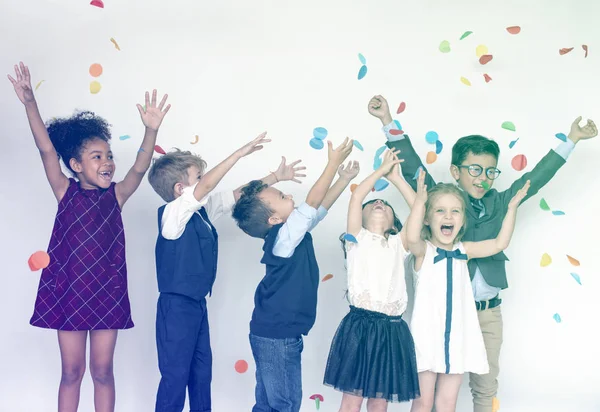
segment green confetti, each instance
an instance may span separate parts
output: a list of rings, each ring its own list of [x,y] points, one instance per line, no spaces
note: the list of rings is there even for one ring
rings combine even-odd
[[[514,123],[513,123],[509,121],[506,121],[502,123],[501,127],[504,129],[512,131],[516,131],[516,127],[515,127]]]
[[[467,31],[463,33],[459,40],[462,40],[467,37],[473,33],[472,31]]]
[[[483,186],[484,190],[488,190],[490,189],[490,185],[487,182],[483,181],[482,184],[482,188]]]
[[[440,43],[439,48],[440,52],[445,53],[447,53],[451,51],[450,44],[447,40],[445,40]]]
[[[545,200],[546,199],[542,198],[539,204],[541,209],[545,211],[549,211],[551,210],[549,206]]]

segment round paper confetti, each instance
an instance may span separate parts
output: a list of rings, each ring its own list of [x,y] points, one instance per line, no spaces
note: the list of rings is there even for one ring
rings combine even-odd
[[[586,45],[582,45],[582,48],[585,52],[584,58],[587,58],[588,54],[588,46]]]
[[[516,127],[515,127],[514,123],[513,123],[509,121],[506,121],[502,123],[501,127],[504,129],[511,131],[516,131]]]
[[[364,149],[362,145],[361,145],[359,141],[355,140],[353,140],[353,145],[359,150],[364,151]]]
[[[327,137],[328,133],[327,129],[326,129],[323,127],[318,127],[313,130],[313,137],[320,140],[324,140]]]
[[[544,198],[542,198],[539,204],[541,209],[545,211],[550,211],[550,207],[549,206]]]
[[[89,69],[89,72],[92,77],[99,77],[103,72],[103,68],[100,64],[96,63],[94,64],[92,64]]]
[[[154,150],[156,152],[160,154],[166,154],[166,153],[162,147],[158,145],[155,145]]]
[[[552,262],[551,256],[546,253],[545,252],[542,256],[540,263],[541,268],[542,267],[546,267],[549,266]]]
[[[479,59],[479,63],[482,65],[484,65],[490,62],[493,58],[493,56],[488,54],[481,56]]]
[[[366,65],[362,65],[360,69],[358,75],[358,80],[360,80],[364,78],[366,76],[367,72],[367,67]]]
[[[404,131],[400,129],[390,129],[389,133],[392,135],[397,136],[395,135],[400,135],[404,134]]]
[[[568,261],[574,266],[580,266],[580,262],[576,259],[568,255],[567,254]]]
[[[562,321],[562,320],[559,314],[557,313],[553,315],[553,319],[557,322],[555,323],[561,323]]]
[[[450,44],[447,40],[445,40],[440,43],[439,48],[440,52],[445,53],[447,53],[451,51]]]
[[[522,171],[527,165],[527,159],[525,155],[519,154],[521,155],[517,155],[512,159],[511,164],[513,168],[517,171]]]
[[[481,184],[484,189],[484,190],[488,190],[490,189],[490,185],[485,181],[484,180]]]
[[[560,55],[564,55],[570,52],[575,48],[571,47],[569,48],[563,48],[559,49],[559,53]]]
[[[102,0],[92,0],[90,4],[91,5],[100,8],[104,8],[104,2],[103,4]]]
[[[460,81],[467,86],[471,86],[471,85],[470,81],[466,78],[461,76]]]
[[[31,271],[35,271],[46,268],[50,262],[50,258],[48,254],[44,251],[38,251],[33,253],[28,260],[28,264]]]
[[[323,149],[324,145],[323,141],[319,139],[315,138],[312,138],[309,142],[310,146],[315,149],[318,150],[319,150]]]
[[[437,156],[435,152],[431,151],[427,153],[426,158],[426,162],[427,164],[431,164],[435,162],[437,160]]]
[[[518,141],[520,139],[518,138],[515,140],[510,142],[509,144],[509,148],[511,148],[511,150]]]
[[[37,90],[45,80],[41,80],[40,83],[39,81],[35,87],[34,91],[38,91]]]
[[[574,280],[580,285],[582,284],[581,281],[580,276],[578,274],[574,273],[570,273]]]
[[[443,145],[441,141],[439,140],[438,139],[435,143],[436,147],[436,151],[435,149],[436,154],[440,154],[443,148]]]
[[[244,360],[238,360],[235,364],[234,369],[235,367],[236,372],[240,373],[245,373],[248,369],[248,363]]]
[[[421,167],[420,165],[419,167],[415,173],[415,175],[414,175],[412,180],[417,180],[420,174],[420,173],[423,169],[422,165]]]
[[[328,274],[324,276],[322,280],[322,282],[324,282],[333,278],[333,275],[332,274]]]
[[[507,32],[514,35],[519,34],[521,30],[520,26],[511,26],[506,28]]]
[[[354,243],[358,243],[356,238],[351,234],[346,233],[343,238],[344,238],[344,240]]]
[[[350,191],[353,192],[354,192],[354,191],[358,185],[356,184],[351,184],[350,187]]]
[[[488,50],[487,46],[483,45],[478,45],[476,48],[476,56],[479,58],[484,55],[488,54]]]
[[[359,61],[360,61],[362,65],[366,65],[366,59],[360,52],[358,55]]]
[[[565,215],[565,212],[558,210],[554,210],[553,209],[552,214],[556,216],[561,216]]]
[[[374,186],[374,190],[377,191],[381,191],[388,187],[389,183],[388,181],[383,179],[378,179],[380,180],[377,180]]]
[[[404,112],[405,108],[406,108],[406,104],[405,102],[401,102],[397,110],[397,114],[399,114],[403,112]]]
[[[377,149],[377,151],[375,153],[373,167],[374,170],[376,170],[381,166],[382,162],[381,156],[385,151],[388,148],[385,145]]]
[[[126,140],[130,138],[130,136],[128,135],[123,135],[118,138],[121,140]]]
[[[394,122],[397,128],[397,129],[401,130],[403,129],[402,126],[399,121],[395,119],[393,122]]]
[[[196,135],[195,134],[194,141],[190,142],[190,144],[197,144],[199,141],[199,137],[200,136]]]
[[[567,140],[567,136],[563,133],[559,133],[555,134],[555,137],[564,142],[568,141]]]
[[[484,76],[484,79],[486,83],[488,83],[493,79],[487,74],[482,75]]]
[[[434,144],[437,140],[438,142],[439,137],[438,133],[437,133],[434,131],[428,131],[425,136],[427,143],[432,144]]]
[[[101,85],[100,83],[96,81],[92,81],[90,84],[90,93],[95,94],[99,93],[101,89]]]
[[[467,37],[474,32],[471,31],[467,31],[463,33],[459,40],[462,40]]]

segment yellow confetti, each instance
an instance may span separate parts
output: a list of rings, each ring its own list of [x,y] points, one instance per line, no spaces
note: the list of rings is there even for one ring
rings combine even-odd
[[[480,45],[476,47],[476,56],[479,58],[484,55],[486,55],[488,54],[488,50],[487,46],[483,45]]]
[[[99,93],[101,89],[101,85],[100,83],[96,81],[92,81],[90,84],[90,93],[95,94]]]
[[[110,40],[114,45],[116,49],[120,51],[121,50],[118,44],[115,39],[111,37]]]
[[[552,262],[552,258],[546,253],[545,252],[542,256],[540,264],[543,267],[545,267],[551,264]]]
[[[199,140],[199,136],[197,135],[195,135],[194,141],[190,142],[192,144],[197,144]]]
[[[460,81],[467,86],[471,86],[471,85],[470,81],[466,78],[461,76]]]
[[[45,80],[41,80],[38,84],[37,82],[37,85],[36,85],[34,90],[37,91],[37,90]]]

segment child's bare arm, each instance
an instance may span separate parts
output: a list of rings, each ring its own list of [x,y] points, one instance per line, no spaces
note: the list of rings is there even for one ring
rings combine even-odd
[[[297,178],[306,177],[306,175],[299,172],[307,168],[303,166],[297,166],[302,160],[297,160],[289,164],[286,164],[286,158],[282,156],[281,162],[276,171],[260,179],[265,185],[271,186],[279,182],[286,181],[292,181],[298,183],[302,182]],[[248,184],[245,184],[234,190],[234,198],[237,203],[242,193],[242,189]]]
[[[425,184],[425,172],[421,170],[417,182],[417,193],[410,213],[406,223],[406,238],[408,249],[416,258],[421,258],[425,255],[426,249],[426,243],[421,237],[421,233],[423,226],[425,217],[427,196],[427,188]]]
[[[49,137],[48,132],[42,119],[35,99],[31,85],[30,73],[28,67],[21,61],[19,66],[14,65],[16,80],[8,74],[8,78],[11,82],[20,101],[24,104],[27,116],[34,139],[36,145],[40,153],[46,175],[56,199],[60,201],[66,192],[69,185],[69,180],[62,171],[57,153]],[[71,159],[64,159],[68,162]]]
[[[338,170],[339,177],[333,185],[329,189],[321,205],[326,209],[329,210],[349,184],[358,174],[360,170],[359,161],[349,161],[345,168],[342,164]]]

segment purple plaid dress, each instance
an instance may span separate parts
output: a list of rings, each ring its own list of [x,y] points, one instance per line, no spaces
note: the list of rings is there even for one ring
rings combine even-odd
[[[31,325],[45,328],[74,331],[106,329],[127,329],[134,326],[131,317],[127,286],[127,276],[125,256],[125,240],[120,208],[115,193],[115,182],[106,190],[89,190],[81,189],[77,181],[70,179],[70,184],[59,205],[48,250],[50,265],[42,271],[33,315],[30,321]]]

